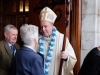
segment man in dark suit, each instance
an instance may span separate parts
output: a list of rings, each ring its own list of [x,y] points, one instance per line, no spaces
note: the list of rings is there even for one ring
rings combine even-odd
[[[44,65],[43,67],[43,61],[42,57],[38,54],[36,53],[34,48],[35,46],[38,42],[38,27],[33,25],[32,25],[25,24],[21,26],[20,30],[20,34],[21,38],[24,43],[24,46],[16,52],[15,57],[15,61],[16,67],[14,75],[45,75],[44,72],[44,68],[43,70]]]
[[[11,75],[11,67],[12,59],[13,55],[17,52],[15,51],[21,47],[17,44],[16,44],[18,32],[17,28],[13,25],[9,24],[10,25],[6,25],[4,29],[4,33],[5,39],[1,41],[0,42],[0,75]],[[12,47],[9,46],[13,46],[14,48],[14,50],[10,48]]]

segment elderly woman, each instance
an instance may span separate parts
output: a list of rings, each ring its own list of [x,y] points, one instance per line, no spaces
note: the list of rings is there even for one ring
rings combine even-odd
[[[20,35],[22,40],[24,44],[22,48],[21,48],[16,52],[15,59],[16,70],[15,71],[16,74],[14,75],[44,75],[43,64],[43,62],[42,57],[35,52],[34,47],[38,42],[38,27],[37,27],[33,25],[31,25],[25,24],[21,26],[20,29]]]

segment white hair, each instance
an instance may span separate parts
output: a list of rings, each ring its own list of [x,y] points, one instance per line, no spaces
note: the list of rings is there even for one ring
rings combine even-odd
[[[17,30],[17,29],[14,25],[10,24],[6,25],[4,28],[4,32],[6,33],[10,33],[10,29],[12,29]]]
[[[34,43],[34,39],[38,38],[38,27],[34,25],[30,24],[23,24],[20,28],[20,34],[21,38],[24,43],[24,44],[28,45],[32,43],[33,41]]]

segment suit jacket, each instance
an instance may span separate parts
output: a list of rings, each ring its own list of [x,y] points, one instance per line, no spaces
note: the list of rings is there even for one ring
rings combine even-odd
[[[16,68],[15,75],[45,75],[44,72],[43,65],[43,61],[42,57],[31,49],[25,46],[24,46],[16,52],[15,56],[15,60]]]
[[[11,71],[10,72],[12,59],[12,54],[9,46],[7,42],[8,41],[3,40],[1,41],[0,42],[0,75],[11,75],[10,73]],[[21,47],[17,44],[13,45],[15,46],[16,50],[20,48]]]

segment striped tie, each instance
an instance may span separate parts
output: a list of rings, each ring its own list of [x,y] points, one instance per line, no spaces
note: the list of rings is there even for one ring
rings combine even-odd
[[[13,57],[15,54],[15,50],[16,50],[14,46],[14,45],[9,46],[11,47]]]

